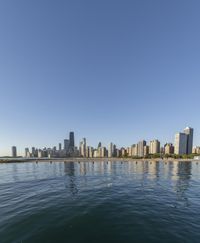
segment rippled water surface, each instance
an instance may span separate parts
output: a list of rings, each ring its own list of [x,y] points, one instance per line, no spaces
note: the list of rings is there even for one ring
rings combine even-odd
[[[200,242],[200,163],[192,162],[137,162],[115,162],[59,162],[51,163],[45,162],[37,163],[24,163],[0,164],[0,242],[32,242],[36,243],[45,242],[96,242],[127,242]]]

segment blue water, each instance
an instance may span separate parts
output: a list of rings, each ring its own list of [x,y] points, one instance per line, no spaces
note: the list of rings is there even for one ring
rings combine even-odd
[[[22,163],[0,164],[0,242],[32,242],[36,243],[45,242],[99,242],[103,243],[110,242],[200,242],[200,163],[192,162],[132,162],[87,162],[59,162],[51,163],[45,162],[37,163]]]

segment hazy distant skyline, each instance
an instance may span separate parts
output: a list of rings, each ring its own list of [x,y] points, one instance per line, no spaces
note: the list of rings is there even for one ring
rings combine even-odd
[[[194,145],[200,145],[200,117],[199,113],[200,63],[200,34],[199,30],[200,18],[199,12],[200,2],[196,0],[188,1],[180,0],[158,1],[139,0],[135,1],[128,0],[84,1],[79,0],[63,1],[40,0],[30,1],[25,0],[13,1],[1,0],[0,5],[0,81],[1,87],[0,104],[0,155],[11,155],[11,146],[16,145],[20,154],[24,152],[24,148],[34,146],[38,147],[59,145],[72,129],[75,133],[76,146],[82,137],[86,137],[90,145],[96,146],[99,141],[106,145],[111,141],[120,146],[127,146],[137,142],[142,139],[159,139],[162,144],[166,142],[174,142],[175,133],[183,130],[187,126],[194,127]]]

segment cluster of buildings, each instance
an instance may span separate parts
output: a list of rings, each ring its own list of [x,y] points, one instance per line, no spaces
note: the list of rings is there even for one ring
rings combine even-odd
[[[196,150],[193,149],[193,128],[187,127],[184,131],[175,135],[175,140],[174,144],[170,143],[166,143],[162,148],[160,142],[160,141],[156,139],[151,141],[148,143],[144,140],[140,141],[137,143],[125,148],[123,147],[118,149],[115,144],[111,143],[109,144],[108,149],[102,145],[100,141],[96,149],[90,146],[87,146],[85,137],[80,143],[79,150],[81,158],[82,157],[96,158],[99,157],[145,157],[151,155],[174,155],[172,154],[181,155],[185,155],[192,154],[192,152],[196,153],[200,153],[200,147],[195,147]]]
[[[40,149],[33,147],[32,147],[30,151],[29,148],[25,148],[25,157],[28,158],[41,158],[45,157],[52,158],[57,158],[74,157],[79,156],[79,152],[77,148],[75,145],[74,132],[70,132],[69,134],[69,138],[68,139],[64,139],[63,146],[62,143],[60,143],[58,145],[58,149],[55,145],[53,148],[46,148]]]
[[[74,132],[70,132],[68,138],[64,140],[63,144],[59,143],[58,147],[38,149],[39,148],[32,147],[31,150],[29,148],[25,148],[25,158],[41,158],[45,157],[54,158],[77,157],[95,158],[99,158],[108,157],[108,158],[115,157],[145,157],[151,155],[156,155],[160,156],[165,155],[188,155],[193,153],[196,154],[200,154],[200,147],[193,147],[193,128],[187,127],[181,132],[176,134],[174,144],[170,143],[167,143],[162,147],[159,140],[156,139],[151,141],[148,143],[144,140],[125,148],[118,148],[114,143],[110,143],[107,147],[103,146],[101,142],[99,142],[96,148],[87,145],[86,137],[82,139],[78,147],[75,146]],[[17,157],[17,149],[14,145],[12,148],[12,157]]]

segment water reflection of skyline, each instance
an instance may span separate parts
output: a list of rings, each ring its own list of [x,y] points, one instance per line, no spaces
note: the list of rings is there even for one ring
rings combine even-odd
[[[72,194],[74,195],[78,193],[80,187],[86,187],[95,181],[102,185],[113,182],[113,186],[117,183],[123,186],[129,186],[129,184],[134,184],[140,187],[152,188],[161,187],[168,192],[171,188],[176,195],[178,200],[187,199],[187,192],[192,188],[191,184],[198,185],[200,178],[200,164],[197,162],[188,162],[170,161],[166,162],[156,161],[152,162],[148,161],[130,161],[126,162],[116,161],[111,161],[107,161],[79,162],[70,162],[62,163],[64,162],[46,163],[22,163],[24,164],[17,163],[0,165],[0,183],[9,182],[14,182],[26,180],[37,180],[50,177],[65,176],[65,184]]]
[[[95,176],[102,177],[109,179],[116,179],[123,180],[123,183],[126,184],[126,180],[140,180],[143,186],[154,181],[161,185],[164,181],[168,181],[167,186],[171,186],[176,194],[178,200],[187,199],[186,194],[187,191],[190,187],[190,181],[192,176],[192,172],[198,171],[194,167],[198,167],[197,163],[187,162],[181,162],[175,161],[161,162],[157,161],[153,162],[146,161],[138,162],[133,161],[125,162],[115,161],[117,162],[109,161],[96,161],[92,162],[66,162],[64,165],[64,171],[66,175],[70,178],[68,187],[69,186],[72,194],[74,194],[78,191],[76,178],[80,177],[85,177],[84,184],[90,183],[88,177],[94,178]],[[155,184],[151,184],[152,186]]]
[[[187,179],[191,177],[192,173],[193,166],[196,166],[191,162],[165,162],[167,163],[157,161],[153,162],[144,161],[136,163],[137,162],[122,162],[124,163],[119,162],[107,161],[109,162],[101,161],[103,162],[96,161],[98,162],[64,162],[64,171],[66,175],[73,176],[83,175],[106,174],[117,174],[121,173],[128,174],[150,174],[149,179],[154,179],[162,175],[163,178],[169,178],[169,177],[173,180],[177,180],[181,177],[187,178]]]

